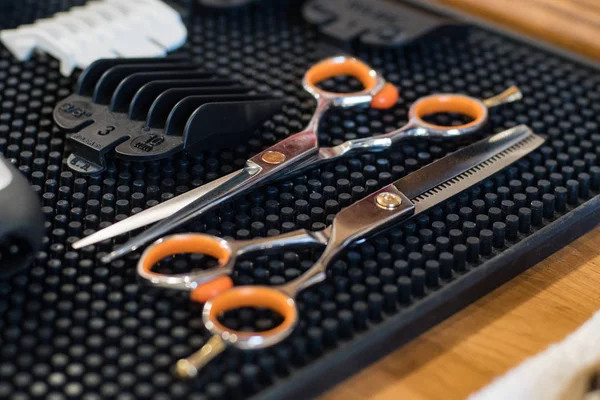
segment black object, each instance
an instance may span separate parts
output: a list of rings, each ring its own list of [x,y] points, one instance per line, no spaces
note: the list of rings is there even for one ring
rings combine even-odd
[[[261,0],[197,0],[199,4],[208,7],[224,9],[231,8],[235,8],[248,5],[255,2],[259,1]]]
[[[319,31],[331,41],[339,45],[347,45],[358,39],[362,44],[371,45],[396,47],[408,44],[451,21],[447,19],[420,11],[411,7],[400,7],[383,0],[310,0],[305,3],[302,13],[307,21],[318,26]]]
[[[598,224],[600,217],[600,130],[598,66],[477,24],[457,32],[454,25],[438,28],[427,38],[399,48],[375,50],[358,42],[352,51],[400,88],[401,98],[393,110],[331,110],[321,124],[320,141],[326,145],[381,132],[403,124],[409,106],[420,96],[438,92],[459,92],[483,98],[503,90],[508,84],[519,84],[525,99],[490,112],[488,135],[523,122],[548,138],[546,144],[526,159],[417,220],[406,222],[345,252],[330,270],[327,280],[298,298],[301,320],[297,332],[284,343],[269,350],[243,353],[229,349],[191,382],[178,381],[168,367],[198,349],[210,337],[201,324],[201,308],[191,304],[186,294],[149,291],[137,284],[134,257],[103,265],[96,260],[113,247],[110,242],[73,252],[69,244],[76,238],[239,168],[247,158],[305,125],[315,103],[300,87],[302,75],[313,62],[328,54],[314,54],[323,38],[304,21],[300,10],[285,0],[273,0],[268,8],[256,3],[227,13],[206,9],[188,18],[189,42],[178,54],[191,56],[205,69],[262,83],[285,93],[286,105],[246,143],[234,150],[204,151],[194,157],[181,152],[161,161],[132,163],[109,157],[104,173],[82,177],[63,168],[69,153],[64,134],[53,123],[52,111],[57,101],[71,94],[76,82],[60,76],[57,61],[41,54],[22,64],[0,47],[0,151],[15,161],[44,200],[45,238],[31,268],[0,284],[0,398],[17,399],[59,398],[222,399],[307,399],[329,388],[518,274]],[[253,190],[185,228],[242,238],[322,224],[323,214],[345,206],[384,184],[391,173],[395,179],[458,148],[454,143],[434,143],[415,140],[403,143],[389,152],[356,156]],[[314,259],[309,251],[296,251],[239,263],[236,285],[261,281],[273,286],[299,275]],[[33,22],[81,0],[40,2],[18,1],[14,13],[0,14],[1,28]],[[245,309],[225,316],[228,325],[257,330],[275,321],[269,313]],[[175,257],[161,264],[165,271],[184,272],[203,265],[204,259]],[[589,192],[570,205],[574,179],[582,190],[588,181],[581,173],[589,174]],[[337,79],[323,83],[330,90],[342,91],[354,88],[352,81]],[[542,222],[533,218],[537,207],[530,188],[538,188],[538,200],[543,202]],[[528,222],[521,208],[532,210],[528,233],[520,232],[521,221]],[[438,286],[428,276],[435,264],[439,263]],[[480,238],[480,258],[473,260],[474,237]],[[492,230],[492,252],[487,256],[489,235]],[[478,231],[486,216],[490,219],[487,228]]]
[[[90,174],[102,171],[105,167],[105,156],[114,149],[119,158],[134,161],[149,161],[161,159],[184,149],[189,152],[218,148],[232,148],[247,140],[247,134],[280,109],[281,101],[273,96],[266,94],[248,94],[252,89],[233,80],[219,78],[213,73],[204,71],[184,57],[160,59],[147,58],[133,59],[102,59],[93,63],[80,76],[76,92],[56,105],[53,118],[61,128],[69,132],[77,131],[70,139],[72,153],[68,159],[68,166],[79,173]]]
[[[0,154],[0,278],[4,278],[17,272],[30,265],[35,254],[40,248],[44,232],[44,223],[39,200],[27,181],[17,169]]]

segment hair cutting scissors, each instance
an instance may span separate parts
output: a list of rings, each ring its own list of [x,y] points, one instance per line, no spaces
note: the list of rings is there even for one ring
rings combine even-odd
[[[283,140],[249,159],[244,168],[177,197],[93,234],[75,243],[72,247],[79,248],[101,241],[163,219],[163,221],[146,230],[103,258],[103,262],[109,262],[132,251],[167,233],[172,229],[197,217],[231,197],[242,193],[259,184],[297,172],[346,155],[351,152],[378,151],[390,148],[394,143],[410,137],[431,138],[455,138],[474,133],[487,122],[489,108],[520,99],[522,93],[515,87],[511,87],[499,95],[483,100],[457,94],[438,94],[424,97],[416,101],[410,108],[408,123],[403,127],[388,133],[367,138],[350,140],[334,147],[319,147],[317,136],[318,124],[326,110],[333,106],[344,107],[371,102],[371,106],[382,108],[390,107],[396,102],[398,94],[394,87],[385,83],[382,77],[363,63],[353,58],[342,56],[323,60],[307,71],[303,81],[304,88],[317,99],[317,106],[314,114],[306,129]],[[349,75],[357,76],[365,87],[364,91],[353,93],[336,93],[324,91],[316,86],[318,82],[336,75]],[[471,117],[474,121],[458,126],[443,126],[427,123],[423,117],[439,112],[458,113]]]
[[[521,125],[465,147],[381,189],[344,209],[337,214],[331,226],[322,231],[312,232],[302,229],[273,237],[239,241],[224,239],[204,234],[179,234],[162,238],[147,248],[138,263],[138,276],[152,286],[190,291],[191,300],[205,303],[202,315],[204,325],[214,336],[200,351],[189,358],[178,362],[177,370],[180,375],[186,377],[194,376],[200,368],[228,345],[243,349],[255,349],[267,347],[280,342],[292,332],[298,320],[298,310],[294,299],[300,291],[326,279],[326,269],[341,251],[352,242],[385,228],[391,224],[421,213],[487,178],[532,151],[543,143],[543,139],[532,133],[528,127]],[[230,275],[235,267],[237,256],[279,250],[288,246],[325,246],[323,253],[310,269],[286,284],[275,286],[244,286],[234,287]],[[227,311],[242,307],[259,307],[271,309],[283,317],[283,322],[275,328],[260,332],[243,332],[228,328],[218,321],[218,316]],[[152,267],[162,259],[178,253],[202,253],[215,257],[220,265],[212,270],[178,275],[164,275],[152,271]]]

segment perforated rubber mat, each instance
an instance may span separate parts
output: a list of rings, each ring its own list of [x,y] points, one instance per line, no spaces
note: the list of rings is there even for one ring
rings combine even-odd
[[[188,54],[208,69],[285,97],[285,108],[239,148],[208,152],[193,159],[180,154],[164,162],[132,164],[115,160],[102,175],[85,178],[72,174],[64,164],[69,153],[66,138],[52,123],[54,103],[70,94],[77,80],[60,77],[57,61],[38,54],[30,62],[18,63],[4,48],[0,48],[0,150],[17,164],[41,197],[46,217],[46,242],[30,270],[0,283],[0,398],[105,399],[155,398],[231,399],[258,396],[302,398],[334,383],[335,372],[316,374],[315,366],[326,361],[345,369],[356,360],[347,355],[378,339],[379,333],[412,312],[428,318],[434,302],[452,302],[451,287],[480,279],[477,273],[493,258],[502,260],[508,250],[598,194],[600,186],[600,77],[598,71],[480,28],[444,28],[410,46],[394,50],[356,48],[354,52],[400,88],[401,101],[389,111],[358,109],[330,112],[319,130],[322,145],[387,131],[405,124],[409,105],[419,97],[436,92],[458,92],[488,98],[514,83],[523,90],[524,100],[492,110],[485,136],[522,123],[549,138],[546,144],[524,160],[429,213],[351,248],[329,269],[327,281],[299,295],[300,323],[292,337],[271,349],[249,352],[230,349],[213,361],[191,383],[178,380],[171,371],[175,361],[196,351],[209,337],[202,324],[199,305],[192,304],[185,293],[153,291],[137,284],[135,270],[137,255],[102,266],[98,256],[112,248],[110,241],[75,252],[69,246],[76,238],[244,166],[244,159],[303,127],[311,116],[315,101],[301,89],[301,77],[308,66],[332,50],[320,44],[316,32],[302,21],[296,2],[273,1],[232,11],[201,11],[188,21],[189,41],[179,53]],[[457,148],[461,144],[409,141],[388,152],[351,157],[254,190],[187,227],[192,230],[240,238],[272,235],[297,228],[323,229],[340,208]],[[302,251],[249,259],[238,264],[234,278],[237,284],[285,282],[301,274],[318,254]],[[83,2],[22,0],[4,6],[1,28],[11,28]],[[245,309],[224,316],[225,324],[240,329],[267,329],[274,324],[273,316],[261,310]],[[160,269],[181,272],[208,264],[200,257],[178,257],[162,263]],[[352,89],[357,82],[338,79],[326,82],[325,87],[339,91]],[[437,123],[457,122],[457,116],[437,115]],[[393,333],[408,338],[418,327]]]

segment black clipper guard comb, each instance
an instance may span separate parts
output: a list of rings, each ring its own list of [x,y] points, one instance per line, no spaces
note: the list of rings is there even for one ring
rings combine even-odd
[[[38,198],[23,175],[7,160],[0,153],[0,279],[17,272],[28,266],[41,245],[44,232],[44,221],[41,209],[41,205]]]
[[[403,4],[401,8],[382,0],[309,0],[303,4],[302,15],[307,22],[316,25],[321,34],[331,43],[346,48],[354,41],[358,40],[364,44],[385,47],[398,47],[406,45],[431,32],[441,26],[457,23]]]
[[[257,0],[197,0],[200,5],[207,7],[222,9],[236,8],[248,5],[252,3],[257,2]]]
[[[185,58],[141,59],[105,59],[96,61],[85,70],[79,78],[76,93],[58,103],[54,111],[54,118],[59,127],[69,132],[76,132],[70,138],[71,154],[68,159],[68,166],[75,171],[84,174],[94,174],[105,169],[105,156],[114,149],[118,158],[134,161],[149,161],[161,159],[185,149],[195,151],[235,146],[247,140],[247,134],[280,109],[283,101],[270,94],[251,94],[252,88],[245,86],[234,80],[222,79],[211,72],[204,71]]]

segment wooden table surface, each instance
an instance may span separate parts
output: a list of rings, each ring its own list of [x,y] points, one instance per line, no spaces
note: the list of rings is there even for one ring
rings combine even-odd
[[[415,399],[462,399],[531,356],[545,349],[549,344],[561,340],[592,316],[600,307],[600,228],[597,228],[438,325],[406,345],[336,387],[323,396],[322,400],[343,400],[366,399],[378,400]]]
[[[415,399],[463,399],[528,358],[543,350],[550,344],[561,340],[592,316],[600,307],[600,230],[597,228],[420,336],[406,345],[342,383],[322,396],[322,400],[343,400],[366,399],[378,400]],[[495,21],[548,40],[563,47],[600,59],[600,0],[438,0],[477,15],[490,17]]]
[[[447,6],[451,6],[471,14],[491,20],[498,24],[508,26],[514,30],[519,31],[592,58],[600,60],[600,0],[430,0]]]

